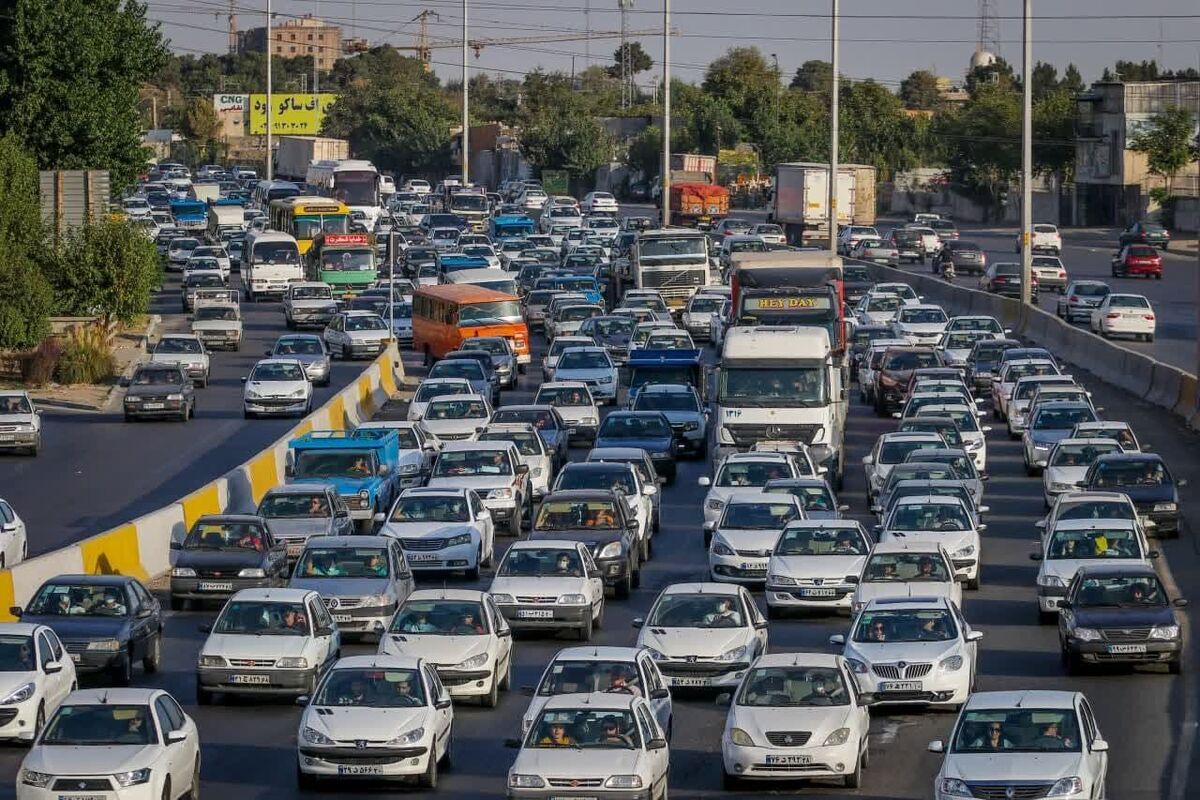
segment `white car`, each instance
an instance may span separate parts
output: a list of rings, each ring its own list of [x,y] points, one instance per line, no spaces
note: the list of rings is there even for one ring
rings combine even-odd
[[[297,779],[302,789],[314,788],[322,780],[374,780],[414,778],[423,789],[437,787],[439,766],[448,766],[451,759],[451,733],[454,715],[451,697],[430,663],[418,656],[382,655],[362,655],[337,660],[308,699],[297,730]]]
[[[400,452],[394,475],[401,489],[424,485],[442,444],[435,438],[429,437],[418,423],[395,420],[370,420],[360,424],[355,430],[355,436],[366,437],[373,435],[365,432],[374,431],[381,436],[386,436],[388,432],[395,432],[399,440]]]
[[[908,283],[894,282],[876,283],[871,290],[872,293],[886,294],[893,294],[898,296],[903,300],[906,305],[919,305],[922,301],[924,297],[918,295],[912,287]]]
[[[571,441],[594,442],[599,423],[599,408],[589,386],[581,381],[553,381],[541,383],[533,401],[534,405],[549,405],[555,407],[568,426],[567,432]]]
[[[931,304],[919,304],[915,305],[906,305],[898,309],[891,323],[895,338],[907,339],[915,344],[935,345],[939,342],[949,320],[944,310],[939,306]]]
[[[910,542],[930,541],[939,544],[949,553],[957,577],[965,582],[968,589],[978,589],[981,581],[981,532],[986,530],[986,524],[979,522],[959,497],[941,495],[913,495],[899,499],[893,506],[890,516],[879,532],[879,541],[884,542],[899,539]]]
[[[287,588],[242,589],[228,600],[217,618],[200,650],[197,665],[196,700],[199,705],[211,705],[215,694],[244,694],[249,696],[312,695],[321,676],[336,659],[341,647],[341,634],[319,594],[310,590]]]
[[[1053,374],[1054,375],[1031,375],[1020,378],[1014,383],[1006,409],[1007,426],[1010,438],[1020,438],[1025,429],[1029,411],[1033,398],[1043,386],[1062,386],[1069,387],[1076,386],[1074,376]]]
[[[1040,563],[1036,579],[1038,600],[1039,622],[1052,623],[1057,616],[1059,603],[1066,595],[1067,589],[1079,568],[1086,564],[1103,564],[1113,568],[1128,564],[1149,565],[1151,560],[1158,557],[1157,551],[1148,551],[1139,522],[1126,519],[1085,518],[1081,519],[1058,519],[1051,527],[1047,527],[1038,550],[1031,554],[1031,559]]]
[[[185,333],[168,333],[163,335],[155,346],[150,358],[151,363],[179,366],[198,387],[206,387],[210,376],[210,356],[202,341],[195,334]]]
[[[1044,503],[1047,509],[1053,507],[1059,495],[1077,490],[1078,484],[1082,482],[1092,462],[1101,455],[1124,452],[1121,446],[1115,440],[1102,438],[1070,438],[1059,441],[1052,449],[1047,459],[1037,464],[1042,470]]]
[[[680,317],[680,325],[696,340],[702,340],[711,339],[711,332],[714,316],[719,315],[723,305],[728,302],[728,298],[716,294],[698,293],[689,300]]]
[[[615,403],[620,383],[618,369],[605,348],[593,345],[566,347],[561,351],[554,368],[554,378],[555,382],[568,381],[579,381],[587,384],[594,399],[602,403]]]
[[[440,681],[455,699],[479,699],[484,707],[495,708],[499,701],[499,692],[510,690],[512,678],[513,640],[511,629],[488,594],[477,589],[421,589],[411,594],[397,612],[387,633],[380,640],[378,651],[381,655],[425,658],[436,671]]]
[[[996,339],[1002,339],[1011,333],[1011,330],[1005,329],[994,317],[982,315],[961,315],[951,317],[946,327],[946,332],[970,332],[985,333]]]
[[[230,257],[225,248],[221,246],[211,245],[201,245],[193,250],[191,254],[191,258],[207,257],[215,258],[219,264],[219,269],[224,279],[228,280],[231,270],[232,265]]]
[[[957,800],[974,797],[1017,798],[1034,786],[1038,796],[1050,800],[1109,797],[1106,790],[1109,744],[1100,733],[1092,707],[1082,693],[1070,691],[1022,690],[974,693],[960,713],[948,741],[934,740],[928,745],[929,752],[945,754],[933,786],[933,800]]]
[[[1061,235],[1056,225],[1040,223],[1033,225],[1030,235],[1032,252],[1041,253],[1049,253],[1055,255],[1061,255],[1063,245]],[[1020,253],[1022,248],[1022,234],[1018,233],[1015,244],[1014,252]]]
[[[802,477],[794,461],[785,454],[777,452],[735,452],[727,456],[716,466],[714,479],[702,475],[698,480],[698,485],[708,490],[703,503],[704,524],[715,523],[720,517],[731,493],[743,489],[763,488],[769,480]]]
[[[673,706],[671,694],[649,651],[632,647],[608,646],[588,646],[563,648],[549,662],[537,686],[532,688],[532,699],[522,718],[522,735],[528,732],[550,698],[558,695],[580,693],[606,693],[632,695],[646,699],[659,726],[670,740],[673,726]]]
[[[612,194],[605,192],[592,192],[584,196],[580,204],[581,211],[587,215],[599,214],[616,215],[619,210],[618,202]]]
[[[947,598],[961,609],[962,599],[962,584],[957,578],[949,555],[939,542],[911,542],[898,539],[891,541],[878,543],[873,547],[864,567],[851,603],[852,613],[856,614],[871,601],[876,599],[919,596],[938,596]]]
[[[1017,359],[1003,362],[991,384],[992,412],[995,419],[1007,419],[1010,401],[1017,382],[1023,377],[1057,375],[1061,374],[1057,364],[1047,359]]]
[[[169,693],[158,689],[126,688],[98,688],[71,692],[63,701],[21,764],[16,784],[17,800],[55,800],[66,797],[162,798],[168,800],[199,796],[200,787],[201,750],[197,726]],[[86,789],[99,795],[76,794],[79,786],[102,788]],[[71,794],[61,794],[69,785]]]
[[[307,416],[312,411],[313,387],[306,374],[302,363],[294,359],[278,358],[266,358],[256,363],[249,376],[243,377],[243,417],[248,418],[271,415]]]
[[[434,570],[463,570],[469,579],[477,579],[481,567],[491,565],[494,555],[494,521],[476,492],[472,489],[449,487],[441,488],[413,487],[402,492],[387,515],[377,514],[374,520],[381,525],[378,533],[398,539],[409,566],[413,571]]]
[[[563,336],[572,336],[579,335],[581,327],[586,320],[593,317],[602,316],[604,312],[601,306],[586,302],[554,303],[553,313],[547,316],[544,322],[546,336],[550,340]]]
[[[0,705],[5,709],[0,726],[0,738],[32,743],[76,685],[76,669],[61,641],[52,629],[43,624],[0,623],[0,647],[7,655],[0,664]]]
[[[968,359],[974,349],[975,343],[982,339],[992,339],[996,337],[986,331],[954,331],[947,329],[943,333],[936,345],[936,349],[940,352],[946,365],[966,369]]]
[[[991,426],[980,425],[978,411],[971,405],[960,403],[944,403],[925,406],[919,409],[913,418],[918,419],[929,416],[950,417],[957,427],[962,448],[970,454],[976,470],[981,473],[986,472],[987,448],[986,434],[992,430]]]
[[[738,686],[755,659],[766,652],[768,645],[768,624],[747,589],[741,585],[709,582],[672,584],[663,589],[646,617],[634,619],[633,625],[640,629],[635,646],[649,648],[669,687],[712,688]]]
[[[838,234],[837,250],[843,255],[848,255],[858,241],[865,238],[878,239],[880,238],[878,231],[873,227],[848,225]]]
[[[361,357],[375,357],[385,349],[391,337],[391,333],[386,322],[379,315],[369,311],[352,311],[342,312],[334,316],[321,334],[332,358],[349,359]]]
[[[510,441],[475,442],[470,440],[446,443],[435,464],[428,483],[428,488],[471,488],[477,492],[497,525],[505,524],[507,535],[515,537],[519,536],[526,513],[532,506],[527,466],[521,462],[519,452]]]
[[[502,269],[501,261],[499,256],[491,245],[481,244],[471,244],[460,247],[462,254],[466,256],[484,259],[487,263],[487,268],[498,270]]]
[[[1156,315],[1148,299],[1141,295],[1109,293],[1090,314],[1090,330],[1106,338],[1116,335],[1129,335],[1136,340],[1141,339],[1148,342],[1154,341],[1156,330]]]
[[[653,798],[663,800],[668,796],[669,750],[667,739],[645,699],[627,694],[579,694],[556,695],[547,701],[522,741],[513,740],[512,744],[520,748],[507,777],[507,799],[512,800],[543,800],[550,797],[585,797],[578,787],[586,787],[587,796],[622,798]]]
[[[873,501],[886,483],[889,474],[894,465],[905,462],[910,452],[923,449],[940,449],[945,447],[945,442],[939,434],[930,432],[917,432],[911,433],[889,432],[879,437],[871,453],[863,457],[862,461],[867,481],[867,493],[869,501]]]
[[[656,505],[659,489],[657,484],[644,481],[641,472],[632,463],[611,462],[572,462],[564,465],[556,478],[552,491],[583,489],[598,490],[612,490],[615,486],[625,497],[629,513],[638,523],[637,538],[643,548],[639,559],[644,562],[650,559],[653,549],[653,535],[659,527]]]
[[[602,624],[605,604],[603,579],[587,547],[583,543],[561,540],[516,541],[510,546],[496,571],[489,592],[511,627],[518,630],[526,629],[560,631],[565,628],[575,628],[581,641],[590,641],[594,628]]]
[[[1142,528],[1142,537],[1145,541],[1148,518],[1140,519],[1136,506],[1127,494],[1119,492],[1091,491],[1072,490],[1059,495],[1046,517],[1035,522],[1035,526],[1040,532],[1039,541],[1044,541],[1049,531],[1053,531],[1060,520],[1081,519],[1123,519],[1139,523]]]
[[[432,188],[428,181],[421,179],[409,179],[403,184],[402,191],[419,195],[426,195],[430,193]]]
[[[472,394],[472,388],[469,380],[462,378],[432,378],[421,381],[409,404],[406,415],[409,422],[417,422],[421,420],[430,401],[436,397],[445,397],[455,395],[467,395]]]
[[[487,397],[479,394],[468,394],[464,395],[438,396],[432,398],[428,403],[421,418],[420,423],[428,434],[444,442],[472,439],[485,427],[492,413],[492,407]]]
[[[538,502],[549,493],[550,482],[553,478],[553,458],[545,443],[531,423],[495,423],[487,425],[476,437],[477,442],[510,442],[515,446],[520,458],[520,462],[528,468],[528,475],[534,501]]]
[[[860,691],[872,693],[876,704],[915,704],[959,708],[965,703],[974,688],[978,654],[978,643],[983,637],[982,632],[973,630],[955,604],[943,597],[915,597],[872,600],[860,611],[852,624],[850,635],[831,635],[829,643],[844,646],[842,654],[855,674]]]
[[[805,518],[798,498],[784,494],[767,494],[757,489],[735,490],[730,494],[717,521],[704,524],[704,537],[708,552],[709,579],[716,582],[761,583],[766,579],[769,560],[782,530],[788,523]]]
[[[771,223],[761,223],[755,225],[751,228],[750,233],[760,238],[768,244],[787,245],[786,236],[781,226]]]
[[[555,370],[562,352],[569,348],[596,348],[595,340],[590,337],[569,335],[556,338],[549,344],[542,362],[542,376],[544,382],[555,381]]]
[[[853,597],[871,550],[871,544],[861,524],[854,520],[798,520],[788,524],[778,538],[768,563],[765,595],[769,618],[779,618],[786,610],[825,609],[850,609]]]
[[[806,778],[840,778],[847,789],[861,786],[862,770],[868,761],[869,705],[874,702],[872,696],[861,692],[848,663],[842,656],[812,653],[780,653],[760,656],[730,700],[730,706],[721,739],[724,787],[736,790],[742,780],[794,780],[799,776]]]
[[[25,560],[27,553],[27,529],[25,524],[9,502],[0,498],[0,569],[11,568]]]
[[[27,392],[23,390],[0,390],[0,450],[26,449],[30,454],[36,456],[40,450],[42,429],[41,410],[34,406]]]

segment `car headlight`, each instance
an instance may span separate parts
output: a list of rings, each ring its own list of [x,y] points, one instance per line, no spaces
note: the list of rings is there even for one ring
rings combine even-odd
[[[485,666],[489,660],[489,655],[484,652],[463,661],[455,665],[455,669],[474,669]]]
[[[543,788],[545,784],[544,780],[539,776],[526,774],[510,773],[508,779],[508,784],[509,788]]]
[[[724,505],[724,501],[714,498],[706,501],[706,508],[711,511],[720,511]]]
[[[498,604],[506,604],[510,605],[515,603],[513,596],[509,594],[499,593],[493,593],[492,595],[493,601]]]
[[[1037,585],[1041,587],[1064,587],[1065,585],[1064,581],[1059,577],[1055,575],[1039,575],[1037,578]]]
[[[720,655],[716,660],[724,662],[731,662],[736,661],[744,657],[747,651],[747,647],[743,645],[727,651]]]
[[[425,727],[419,727],[398,735],[389,741],[387,745],[409,745],[420,741],[425,735]]]
[[[261,568],[244,568],[239,571],[238,576],[240,578],[265,578],[265,570]]]
[[[505,500],[512,499],[513,495],[513,491],[512,488],[504,487],[491,490],[488,494],[488,499],[497,500]]]
[[[598,418],[594,416],[583,416],[580,421],[580,424],[585,425],[598,425]]]
[[[1179,638],[1180,629],[1178,625],[1170,624],[1172,625],[1159,625],[1152,628],[1149,638],[1154,639],[1172,640]]]
[[[960,670],[963,666],[964,660],[960,654],[942,659],[939,663],[939,669],[948,672],[952,672]]]
[[[964,781],[954,778],[940,778],[938,789],[940,794],[958,797],[975,797]]]
[[[1046,795],[1051,796],[1072,795],[1082,793],[1083,787],[1081,779],[1075,776],[1058,779]]]
[[[968,545],[955,551],[952,555],[952,557],[961,558],[972,556],[975,552],[975,545]]]
[[[1087,628],[1076,628],[1073,632],[1076,639],[1083,641],[1100,641],[1101,637],[1099,630]]]
[[[359,499],[365,501],[370,499],[370,493],[368,489],[364,489],[359,491],[358,495]]]
[[[823,746],[836,746],[844,744],[849,739],[850,729],[847,727],[842,727],[830,733],[824,741]]]
[[[400,475],[413,475],[419,473],[421,465],[414,463],[400,465],[399,470],[398,469]]]
[[[172,401],[182,401],[184,396],[180,393],[172,393],[167,395],[167,400]]]
[[[301,398],[305,397],[307,393],[305,389],[301,388],[290,393],[289,397],[294,398]]]
[[[598,379],[598,383],[603,384],[610,384],[614,381],[611,375],[607,375]]]
[[[89,642],[87,648],[89,650],[115,652],[121,650],[121,644],[119,640],[115,639],[103,639]]]
[[[202,668],[222,668],[227,666],[226,658],[218,655],[201,655],[198,660],[198,666]]]
[[[472,535],[465,533],[448,538],[445,543],[445,547],[450,547],[454,546],[470,544],[472,540]]]
[[[1177,510],[1177,504],[1173,502],[1169,502],[1167,503],[1156,503],[1153,508],[1153,511],[1158,512],[1173,512]]]
[[[52,775],[27,769],[22,769],[20,779],[23,784],[39,788],[44,788],[48,787],[53,777]]]
[[[711,549],[714,555],[729,557],[736,555],[734,551],[728,544],[720,540],[714,540]]]
[[[964,443],[967,450],[972,451],[982,449],[984,442],[983,440],[973,440],[971,441],[967,441]]]
[[[319,731],[308,726],[304,726],[301,732],[301,736],[307,743],[318,745],[333,745],[334,741]]]
[[[1051,491],[1064,492],[1073,490],[1076,487],[1072,484],[1056,482],[1051,482]]]
[[[582,594],[565,594],[560,596],[558,603],[565,605],[583,605],[587,603],[587,598]]]
[[[36,691],[36,685],[31,682],[22,685],[0,701],[0,705],[15,705],[26,701],[33,697]]]
[[[196,577],[196,573],[193,568],[183,567],[174,567],[171,572],[171,576],[181,578],[191,578]]]
[[[792,586],[797,585],[797,581],[793,578],[789,576],[774,574],[768,574],[767,579],[767,585]]]
[[[615,541],[607,544],[599,550],[595,557],[598,559],[615,558],[619,557],[622,551],[622,547],[620,541]]]
[[[631,774],[625,774],[623,775],[614,775],[608,778],[604,784],[605,788],[612,789],[640,789],[643,785],[642,779],[639,775]]]
[[[277,660],[276,667],[283,669],[308,669],[308,662],[305,657],[282,657]]]
[[[126,788],[146,783],[150,780],[151,772],[151,768],[143,768],[141,769],[118,773],[112,776],[119,786]]]
[[[866,674],[868,671],[867,665],[863,661],[852,658],[846,658],[847,663],[855,674]]]
[[[733,744],[740,746],[754,746],[754,742],[751,736],[742,729],[736,727],[731,729],[730,734],[730,739]]]

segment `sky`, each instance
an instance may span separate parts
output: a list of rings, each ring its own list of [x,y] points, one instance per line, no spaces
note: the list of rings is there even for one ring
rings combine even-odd
[[[1036,0],[1033,58],[1063,67],[1075,62],[1086,81],[1098,79],[1103,68],[1119,60],[1155,60],[1169,68],[1200,67],[1200,5],[1196,0]],[[978,41],[978,0],[841,0],[841,73],[852,78],[874,78],[893,86],[917,68],[960,81]],[[672,9],[672,77],[699,83],[706,65],[733,46],[757,46],[769,58],[774,54],[785,77],[808,59],[829,59],[830,0],[675,0]],[[617,0],[470,0],[468,40],[520,38],[524,41],[490,44],[470,60],[470,69],[504,77],[518,76],[538,66],[548,70],[581,71],[590,63],[609,65],[620,38],[564,41],[560,38],[621,30]],[[343,26],[343,36],[359,36],[373,44],[414,45],[419,27],[413,18],[424,10],[436,11],[441,19],[429,18],[429,38],[446,46],[433,50],[433,68],[443,78],[457,79],[461,72],[462,0],[273,0],[276,20],[308,13]],[[228,40],[226,17],[230,0],[149,0],[149,17],[161,23],[173,49],[180,53],[225,52]],[[1020,68],[1022,0],[994,0],[998,54]],[[630,0],[627,24],[631,32],[662,30],[662,1]],[[234,0],[240,30],[264,25],[266,0]],[[656,61],[653,70],[638,77],[647,88],[660,74],[662,36],[633,34]],[[527,41],[555,37],[559,41]]]

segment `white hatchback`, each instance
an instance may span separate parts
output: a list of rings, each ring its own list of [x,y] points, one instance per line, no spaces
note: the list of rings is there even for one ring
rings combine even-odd
[[[472,394],[472,388],[469,380],[462,378],[435,378],[422,380],[409,404],[407,415],[407,421],[414,422],[421,420],[430,401],[435,397]]]
[[[955,574],[971,589],[979,589],[981,577],[981,546],[980,533],[987,528],[986,524],[978,522],[970,509],[957,497],[942,495],[915,495],[902,498],[893,505],[890,516],[879,532],[879,542],[901,539],[910,542],[933,542],[942,546],[950,555]]]
[[[61,641],[52,629],[41,624],[17,623],[0,623],[0,645],[7,654],[0,676],[0,703],[5,709],[0,726],[0,739],[16,740],[28,743],[33,741],[69,694],[76,683],[76,672],[73,660],[68,656]]]
[[[850,609],[854,593],[871,549],[871,544],[861,524],[851,520],[827,520],[797,520],[786,526],[777,541],[768,563],[765,594],[769,617],[776,618],[789,609]]]

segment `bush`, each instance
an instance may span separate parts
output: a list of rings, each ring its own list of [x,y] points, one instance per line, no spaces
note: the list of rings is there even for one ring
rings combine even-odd
[[[104,328],[97,325],[73,327],[67,337],[60,356],[56,373],[58,382],[65,384],[95,384],[105,382],[112,378],[115,367]]]
[[[22,376],[25,383],[32,386],[43,386],[49,383],[54,377],[62,352],[62,348],[59,342],[53,338],[47,338],[42,341],[34,351],[26,356],[22,362]]]

